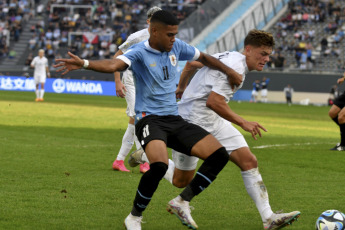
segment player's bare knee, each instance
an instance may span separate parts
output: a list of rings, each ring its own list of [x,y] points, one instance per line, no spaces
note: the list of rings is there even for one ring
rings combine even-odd
[[[331,119],[332,117],[332,119],[336,117],[338,115],[336,114],[335,114],[333,110],[329,110],[328,114]]]
[[[254,154],[250,154],[241,164],[240,167],[242,171],[246,171],[251,169],[259,167],[258,166],[258,164],[256,156]]]
[[[178,188],[183,188],[185,187],[191,182],[192,178],[179,179],[173,178],[173,185]]]

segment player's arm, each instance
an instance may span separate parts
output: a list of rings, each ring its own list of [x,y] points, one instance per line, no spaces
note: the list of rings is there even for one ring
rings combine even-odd
[[[201,63],[197,61],[193,61],[191,62],[187,62],[183,70],[182,71],[177,89],[176,90],[176,96],[177,98],[181,98],[184,91],[188,84],[190,78],[194,75],[197,70],[198,69],[203,67],[204,65]]]
[[[50,74],[49,68],[50,67],[46,66],[46,72],[49,79],[51,75]]]
[[[197,60],[206,66],[212,69],[218,70],[222,72],[228,76],[231,87],[234,88],[235,86],[239,86],[243,80],[242,75],[238,73],[231,68],[226,65],[214,57],[202,52],[200,52],[200,55],[198,59]]]
[[[117,71],[121,71],[125,70],[128,66],[125,62],[117,58],[115,59],[110,59],[87,61],[90,63],[87,67],[88,70],[92,70],[98,72],[109,73],[113,73]],[[79,57],[75,55],[68,51],[68,55],[71,57],[68,59],[56,59],[57,64],[53,66],[56,68],[60,68],[56,71],[58,72],[62,72],[62,75],[64,75],[71,71],[83,68],[83,67],[86,63],[83,62],[85,61],[79,58]]]
[[[30,67],[32,68],[36,67],[34,65],[34,58],[30,64]]]
[[[114,73],[115,84],[116,88],[116,95],[122,97],[120,98],[124,98],[125,97],[125,93],[127,90],[121,80],[120,74],[121,73],[117,71],[117,72]],[[119,49],[115,54],[113,58],[114,59],[118,56],[122,55],[124,53]]]
[[[267,130],[257,122],[251,122],[246,120],[237,114],[233,111],[231,109],[226,102],[224,96],[221,95],[213,91],[211,91],[211,92],[206,103],[206,106],[211,109],[223,118],[239,126],[244,130],[250,133],[255,140],[257,139],[256,137],[257,133],[261,138],[261,129],[267,132]]]

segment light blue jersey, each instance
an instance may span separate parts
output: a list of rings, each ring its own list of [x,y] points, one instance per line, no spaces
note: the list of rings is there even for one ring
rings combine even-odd
[[[195,60],[199,58],[200,54],[199,50],[176,38],[172,50],[169,52],[161,52],[150,47],[149,42],[147,41],[141,42],[130,47],[130,49],[122,55],[117,57],[130,66],[133,72],[136,86],[136,96],[135,111],[137,120],[141,118],[142,114],[151,115],[157,115],[161,116],[168,115],[178,115],[178,110],[175,93],[176,89],[176,82],[178,77],[177,62],[185,60]]]

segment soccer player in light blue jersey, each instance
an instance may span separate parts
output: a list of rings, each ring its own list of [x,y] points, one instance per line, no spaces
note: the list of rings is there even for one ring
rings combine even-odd
[[[225,149],[210,133],[196,125],[187,122],[178,115],[176,99],[177,63],[183,60],[197,60],[210,68],[218,70],[226,74],[232,87],[240,85],[243,77],[217,59],[199,51],[175,37],[178,32],[178,20],[168,11],[162,10],[157,12],[151,17],[150,28],[150,36],[149,40],[133,45],[128,51],[114,59],[109,59],[94,61],[83,60],[69,52],[70,59],[57,59],[58,64],[54,66],[63,74],[82,68],[89,69],[94,71],[111,73],[124,70],[130,67],[133,72],[136,86],[135,121],[136,134],[150,162],[150,169],[141,178],[134,201],[132,210],[125,220],[126,229],[135,230],[141,229],[142,212],[146,209],[160,181],[168,170],[168,157],[167,146],[189,156],[195,156],[204,160],[194,178],[178,197],[169,202],[169,211],[177,216],[182,223],[193,229],[198,228],[191,215],[189,204],[193,197],[197,195],[209,186],[228,162],[228,155]]]

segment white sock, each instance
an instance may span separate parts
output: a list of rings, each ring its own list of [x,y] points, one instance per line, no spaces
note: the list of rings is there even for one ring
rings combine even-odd
[[[124,160],[129,153],[134,143],[134,130],[135,128],[133,124],[128,124],[128,126],[122,140],[122,144],[118,155],[117,156],[116,160]]]
[[[136,135],[134,133],[134,141],[137,149],[140,149],[142,147]]]
[[[259,172],[258,168],[254,168],[246,171],[241,172],[246,189],[248,193],[255,203],[260,214],[263,222],[265,222],[273,213],[270,206],[267,192],[266,187],[263,182],[261,175]]]
[[[39,98],[43,99],[43,98],[45,91],[46,90],[42,89],[40,91],[40,97]]]
[[[39,98],[39,90],[37,88],[35,92],[36,94],[36,98]]]
[[[168,180],[172,185],[174,183],[172,182],[174,173],[175,165],[173,161],[169,159],[168,171],[167,169],[165,176],[164,174],[164,179]]]

